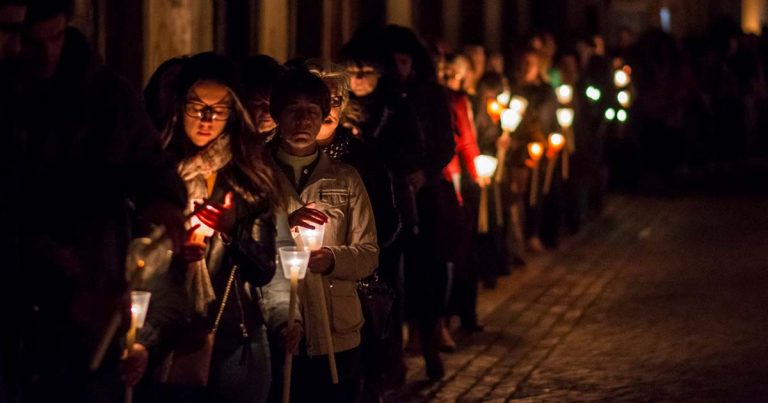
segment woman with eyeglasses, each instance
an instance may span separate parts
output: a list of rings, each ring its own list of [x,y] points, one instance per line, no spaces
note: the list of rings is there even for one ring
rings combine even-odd
[[[178,172],[186,184],[190,204],[185,212],[189,218],[187,239],[182,255],[174,258],[184,272],[190,301],[191,318],[175,338],[163,338],[172,345],[171,366],[156,389],[158,401],[210,402],[266,402],[271,376],[264,316],[256,302],[258,295],[256,288],[282,276],[275,276],[275,215],[277,196],[271,168],[261,159],[261,144],[247,111],[241,103],[239,79],[233,64],[224,57],[211,53],[203,53],[190,58],[179,73],[174,114],[164,137],[166,147],[179,159]],[[180,374],[179,362],[184,353],[182,346],[199,345],[213,328],[215,333],[207,386],[177,386],[184,379]],[[163,294],[154,292],[148,321],[169,311],[162,303]],[[266,299],[267,306],[281,301]]]

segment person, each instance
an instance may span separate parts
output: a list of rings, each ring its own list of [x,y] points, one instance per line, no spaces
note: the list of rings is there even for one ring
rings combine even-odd
[[[186,268],[186,286],[192,302],[192,318],[183,333],[188,336],[216,329],[208,385],[200,388],[173,387],[171,378],[166,388],[159,386],[158,401],[245,402],[266,402],[271,374],[265,324],[254,288],[267,284],[275,278],[275,211],[278,199],[270,166],[259,158],[261,147],[248,113],[241,102],[242,87],[234,64],[224,57],[213,53],[202,53],[189,58],[179,73],[175,99],[173,123],[164,134],[167,149],[179,159],[178,171],[185,183],[190,203],[184,211],[196,219],[189,222],[186,242],[180,257]],[[201,236],[199,230],[202,225],[215,231]],[[185,340],[179,340],[174,347],[179,347]]]
[[[410,238],[405,241],[404,262],[406,300],[406,312],[416,324],[418,337],[427,368],[427,374],[430,379],[440,379],[444,374],[443,364],[438,352],[440,332],[439,319],[445,311],[448,289],[448,263],[456,260],[455,234],[450,205],[441,201],[455,196],[452,186],[442,175],[442,170],[453,158],[455,147],[451,125],[450,109],[444,88],[438,84],[434,64],[426,49],[413,31],[407,28],[390,24],[381,30],[381,54],[384,76],[405,101],[412,112],[417,131],[407,134],[418,142],[409,152],[414,157],[412,169],[405,179],[414,196],[418,223],[418,232],[409,234]]]
[[[179,56],[164,61],[154,72],[150,78],[144,90],[144,99],[145,107],[155,126],[159,132],[165,131],[173,113],[173,99],[175,87],[175,81],[179,72],[188,58],[188,56]]]
[[[532,141],[539,141],[546,144],[548,134],[559,131],[556,119],[557,100],[554,92],[550,85],[543,80],[540,52],[530,48],[522,51],[515,66],[515,72],[512,87],[512,93],[521,95],[528,100],[528,107],[517,131],[521,134],[521,138],[525,144]],[[553,189],[546,198],[540,197],[535,205],[526,202],[525,221],[525,234],[527,241],[528,252],[541,253],[548,247],[553,248],[557,246],[560,208],[558,204],[560,187],[559,174],[554,174]],[[533,189],[528,187],[533,181],[525,181],[529,192],[535,192],[541,195],[541,189]],[[543,186],[543,180],[539,180],[539,186]]]
[[[273,87],[276,82],[284,72],[285,68],[278,63],[274,58],[266,55],[256,55],[247,59],[242,63],[240,68],[242,73],[246,92],[245,99],[245,104],[251,115],[252,120],[256,126],[258,134],[266,137],[267,143],[275,134],[276,124],[269,112],[270,96]]]
[[[15,305],[22,316],[18,321],[21,339],[17,353],[22,365],[16,368],[20,384],[18,393],[24,401],[122,401],[121,362],[122,349],[117,345],[118,338],[106,339],[108,349],[102,360],[94,359],[113,316],[127,318],[126,248],[131,238],[139,235],[139,223],[163,227],[177,251],[183,242],[183,218],[181,211],[186,203],[186,196],[171,157],[162,151],[158,137],[136,95],[122,78],[103,66],[80,32],[66,26],[72,3],[60,0],[30,2],[24,28],[23,69],[18,81],[24,86],[24,96],[16,101],[25,107],[22,116],[26,138],[24,161],[25,202],[18,214],[26,218],[20,234],[23,271],[10,283],[20,285],[13,294],[20,296]],[[135,372],[146,364],[146,352],[137,346],[129,346],[122,371]]]
[[[460,223],[454,227],[461,245],[469,245],[454,263],[455,270],[450,301],[450,313],[459,315],[462,330],[477,331],[483,328],[477,323],[477,287],[478,277],[496,277],[498,269],[493,263],[500,253],[492,248],[497,242],[496,232],[495,207],[493,203],[489,203],[489,232],[477,233],[477,214],[479,206],[480,189],[490,186],[490,178],[482,178],[477,175],[474,163],[475,158],[481,154],[474,120],[474,110],[467,94],[462,90],[469,67],[469,61],[463,55],[447,54],[444,61],[443,76],[439,79],[448,90],[456,148],[456,154],[444,170],[445,177],[453,183],[461,207],[457,206],[455,220]],[[441,348],[448,351],[455,350],[456,346],[451,337],[444,320],[441,331]],[[495,189],[490,188],[490,200],[494,200],[493,196]],[[452,199],[446,199],[443,203],[451,203]],[[488,258],[481,261],[481,257]]]
[[[369,195],[374,215],[380,252],[379,264],[375,276],[388,285],[391,290],[398,289],[399,249],[395,244],[401,229],[399,216],[394,203],[391,180],[385,164],[369,144],[353,134],[353,127],[340,123],[344,120],[351,124],[352,118],[348,119],[347,110],[350,89],[348,76],[343,66],[310,59],[306,64],[310,71],[322,79],[331,93],[331,109],[324,121],[316,140],[325,153],[333,159],[349,164],[358,171]],[[364,362],[362,398],[363,402],[377,402],[383,399],[385,376],[393,365],[402,365],[402,338],[393,336],[401,331],[402,321],[396,309],[390,311],[388,316],[382,312],[363,312],[367,315],[380,315],[369,319],[366,315],[366,321],[362,330],[362,353]],[[385,324],[384,328],[378,328],[381,323]]]
[[[379,250],[373,213],[367,192],[360,176],[352,167],[332,159],[321,151],[316,139],[324,119],[330,112],[330,93],[321,79],[304,69],[295,69],[286,73],[276,85],[271,96],[270,112],[278,124],[278,134],[272,145],[272,154],[279,169],[276,174],[289,215],[289,222],[292,228],[313,228],[318,225],[325,225],[323,247],[311,253],[307,276],[299,286],[300,307],[305,333],[293,365],[292,400],[300,402],[319,401],[356,402],[359,387],[361,330],[363,319],[360,302],[356,293],[357,281],[370,275],[378,264]],[[339,383],[331,384],[328,354],[335,354]],[[326,337],[322,319],[325,315],[330,322],[332,345]],[[325,305],[327,316],[320,311]]]
[[[382,78],[382,60],[376,49],[375,33],[362,30],[356,33],[352,40],[343,46],[340,57],[350,79],[349,103],[345,109],[342,124],[349,127],[353,135],[369,145],[379,160],[383,161],[392,185],[392,191],[400,225],[395,241],[383,250],[380,259],[382,267],[392,267],[393,269],[380,271],[383,281],[393,287],[395,294],[391,337],[387,367],[383,382],[386,388],[397,388],[404,384],[406,376],[406,367],[402,351],[403,340],[402,333],[405,294],[403,286],[404,278],[401,264],[404,244],[419,229],[419,219],[414,191],[408,180],[409,175],[418,170],[421,145],[417,136],[418,128],[411,108],[398,92]]]

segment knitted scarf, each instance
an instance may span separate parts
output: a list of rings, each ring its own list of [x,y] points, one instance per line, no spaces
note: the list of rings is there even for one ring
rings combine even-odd
[[[201,203],[209,197],[206,178],[221,169],[232,159],[229,134],[222,134],[204,149],[193,156],[182,161],[178,167],[178,173],[185,182],[190,202],[185,213],[188,217],[193,211],[195,202]],[[214,301],[216,297],[212,285],[205,258],[196,262],[189,263],[187,268],[186,285],[187,290],[192,299],[196,312],[204,315],[210,302]]]

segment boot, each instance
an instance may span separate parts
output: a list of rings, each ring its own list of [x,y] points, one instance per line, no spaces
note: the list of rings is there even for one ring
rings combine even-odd
[[[442,352],[455,352],[457,347],[455,342],[452,337],[448,329],[445,316],[439,320],[439,339],[438,350]]]

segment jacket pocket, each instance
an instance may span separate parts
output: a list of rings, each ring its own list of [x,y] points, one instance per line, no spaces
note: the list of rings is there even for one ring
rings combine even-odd
[[[320,189],[319,194],[319,201],[327,206],[336,208],[344,206],[348,204],[349,194],[349,189],[338,188],[340,189]]]
[[[329,280],[329,287],[331,318],[333,329],[336,333],[347,333],[359,330],[363,324],[363,317],[359,299],[357,294],[355,282],[340,280]]]

